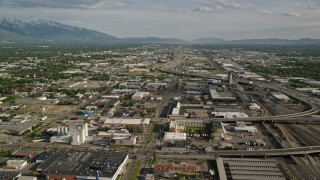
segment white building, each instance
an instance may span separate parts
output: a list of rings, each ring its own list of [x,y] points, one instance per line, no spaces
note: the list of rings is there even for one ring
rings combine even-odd
[[[52,136],[50,139],[50,143],[60,142],[61,143],[71,143],[71,145],[79,145],[85,143],[85,141],[89,140],[88,128],[88,124],[86,122],[85,124],[72,126],[68,127],[58,127],[57,130],[57,136]]]
[[[172,121],[170,123],[170,131],[173,132],[177,132],[182,131],[187,127],[203,127],[203,122],[202,120],[194,119],[180,119],[182,120],[178,120]]]
[[[211,114],[215,116],[217,118],[246,118],[250,117],[245,113],[241,112],[212,112]]]
[[[162,144],[161,145],[161,149],[164,150],[168,150],[181,151],[185,150],[186,146],[187,134],[185,133],[167,132],[165,132],[165,133]]]
[[[164,141],[168,142],[173,141],[186,141],[187,137],[187,134],[185,133],[179,133],[169,132],[165,132],[165,134],[163,140]]]
[[[270,92],[271,96],[280,101],[284,102],[288,102],[290,99],[288,96],[282,93],[278,92]]]
[[[134,95],[133,93],[132,100],[134,100],[139,101],[143,99],[145,97],[149,95],[149,92],[143,92],[137,91]]]
[[[100,122],[104,122],[104,124],[111,125],[119,125],[123,126],[127,125],[132,126],[148,126],[150,122],[150,118],[133,119],[117,118],[111,118],[103,116],[104,117],[100,117]]]
[[[259,110],[260,108],[260,106],[255,103],[250,103],[249,108],[249,110]]]
[[[241,127],[236,127],[233,129],[237,132],[243,132],[254,133],[259,132],[256,130],[258,129],[253,126],[243,126]]]

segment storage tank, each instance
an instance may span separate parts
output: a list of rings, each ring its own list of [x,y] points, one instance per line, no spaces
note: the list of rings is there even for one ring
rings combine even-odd
[[[57,127],[57,135],[60,136],[61,134],[61,128],[59,127]]]

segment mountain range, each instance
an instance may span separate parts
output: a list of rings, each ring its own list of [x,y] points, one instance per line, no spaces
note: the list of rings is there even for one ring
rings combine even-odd
[[[173,38],[144,37],[138,37],[120,38],[104,33],[89,29],[73,26],[66,25],[53,21],[46,20],[24,21],[17,19],[4,18],[0,24],[0,43],[13,42],[24,43],[33,42],[43,42],[66,43],[75,43],[79,42],[84,43],[129,43],[146,44],[150,43],[169,44],[193,44],[216,45],[274,45],[320,45],[320,39],[310,39],[308,38],[295,40],[279,39],[256,39],[234,40],[228,41],[216,38],[203,38],[189,41]]]

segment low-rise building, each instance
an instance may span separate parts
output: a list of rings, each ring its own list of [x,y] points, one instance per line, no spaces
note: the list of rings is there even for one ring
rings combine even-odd
[[[161,147],[162,150],[185,150],[186,146],[187,134],[185,133],[167,132],[165,132],[165,133]]]
[[[127,146],[133,146],[136,144],[137,140],[137,136],[131,134],[128,130],[124,129],[119,129],[121,130],[108,130],[107,132],[101,131],[96,135],[100,137],[105,137],[105,139],[109,140],[109,142],[112,146],[112,144],[116,145]]]
[[[105,125],[110,125],[110,126],[114,125],[125,126],[125,125],[132,126],[148,126],[150,122],[150,118],[133,119],[117,118],[110,118],[105,116],[101,116],[99,121],[102,122],[104,122]]]
[[[280,164],[277,160],[270,159],[266,160],[267,159],[243,158],[218,158],[216,162],[217,162],[217,168],[219,172],[219,176],[221,180],[234,179],[240,180],[241,179],[253,179],[274,180],[284,180],[289,177],[287,175],[283,174],[282,168]]]
[[[270,92],[271,97],[272,97],[278,100],[279,101],[284,102],[288,102],[290,99],[288,96],[282,93],[278,92]]]
[[[41,164],[37,167],[37,171],[42,174],[47,176],[47,179],[64,179],[68,180],[85,179],[96,179],[97,176],[101,180],[115,180],[119,174],[121,174],[124,170],[125,165],[128,160],[128,154],[123,152],[99,151],[78,151],[74,150],[64,151],[55,151],[45,152],[49,154],[43,159]]]
[[[10,169],[20,170],[21,169],[27,165],[27,161],[25,160],[8,160],[7,163],[6,167]]]
[[[145,97],[149,95],[149,92],[143,92],[137,91],[136,93],[132,95],[132,100],[140,101],[141,100]]]

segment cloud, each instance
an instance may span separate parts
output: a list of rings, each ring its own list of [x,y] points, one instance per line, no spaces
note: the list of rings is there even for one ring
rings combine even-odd
[[[236,2],[237,1],[229,0],[211,0],[211,2],[213,2],[219,6],[226,8],[237,9],[246,9],[248,6],[244,4]]]
[[[10,4],[14,6],[21,7],[33,8],[37,7],[38,8],[59,8],[72,9],[70,8],[77,9],[101,9],[107,7],[123,6],[131,3],[124,2],[120,2],[116,0],[9,0]]]
[[[274,13],[272,11],[264,10],[257,10],[257,13],[264,14],[271,15]]]
[[[287,12],[289,13],[285,13],[281,15],[288,16],[292,16],[299,17],[302,15],[300,13],[296,12]]]
[[[210,13],[223,13],[225,12],[222,7],[213,8],[206,6],[202,6],[197,8],[193,11],[199,12]]]

